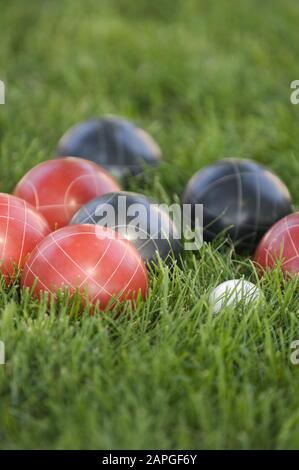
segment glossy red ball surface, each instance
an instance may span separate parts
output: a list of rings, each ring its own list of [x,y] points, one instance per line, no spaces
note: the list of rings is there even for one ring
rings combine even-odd
[[[137,250],[126,240],[120,238],[114,231],[98,226],[85,224],[69,226],[53,232],[40,243],[32,253],[25,266],[22,278],[22,285],[31,288],[38,277],[34,290],[35,296],[39,296],[43,290],[55,295],[58,289],[68,289],[71,295],[77,290],[81,293],[84,301],[87,297],[93,305],[99,300],[101,309],[105,308],[113,296],[117,296],[117,302],[127,299],[135,300],[139,291],[144,299],[148,286],[148,280],[146,268]]]
[[[108,172],[96,164],[80,158],[67,157],[46,161],[40,164],[31,169],[20,181],[14,190],[14,194],[30,203],[40,211],[48,221],[53,230],[67,225],[71,218],[83,204],[96,197],[114,191],[119,191],[120,188],[118,184]]]
[[[293,275],[299,273],[299,211],[283,218],[274,225],[272,227],[265,235],[260,242],[257,248],[254,259],[258,266],[259,266],[264,270],[270,270],[274,268],[279,260],[281,264],[281,268],[283,272],[289,275]]]
[[[0,257],[1,263],[0,268],[2,273],[8,281],[13,278],[15,272],[15,268],[22,268],[26,259],[35,247],[44,237],[50,233],[50,228],[47,222],[42,215],[37,212],[34,208],[25,201],[9,194],[0,193]]]

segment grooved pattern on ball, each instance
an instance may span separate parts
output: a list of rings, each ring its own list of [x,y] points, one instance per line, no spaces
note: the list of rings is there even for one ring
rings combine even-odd
[[[61,159],[49,160],[42,163],[31,169],[21,180],[15,188],[14,194],[24,199],[33,205],[43,214],[50,224],[53,230],[54,229],[67,225],[73,215],[83,204],[97,196],[113,191],[119,191],[120,187],[116,181],[103,169],[99,166],[83,159],[68,157]]]
[[[292,211],[291,198],[287,188],[277,176],[262,166],[250,160],[224,159],[199,171],[190,180],[186,188],[183,198],[183,203],[198,204],[203,204],[204,232],[204,238],[208,241],[213,240],[219,233],[226,231],[230,238],[236,243],[239,248],[250,252],[254,250],[258,242],[266,231],[278,220]]]
[[[30,257],[24,269],[22,280],[23,286],[32,287],[38,278],[34,291],[35,295],[39,295],[40,291],[46,291],[53,294],[59,289],[69,289],[72,295],[77,289],[85,299],[87,293],[90,303],[100,302],[101,309],[105,307],[113,296],[117,296],[117,302],[127,299],[136,299],[138,292],[145,298],[148,286],[147,273],[141,257],[132,245],[127,241],[120,238],[114,231],[91,225],[75,225],[63,228],[52,233],[38,245]]]
[[[257,264],[264,269],[273,269],[278,262],[280,262],[282,271],[288,274],[295,274],[299,273],[299,212],[286,216],[275,224],[265,235],[260,242],[257,248],[254,259]]]
[[[122,230],[126,230],[126,238],[130,240],[146,262],[157,262],[157,253],[164,260],[170,262],[173,254],[177,259],[182,249],[176,225],[169,215],[160,207],[144,195],[138,193],[121,191],[116,193],[110,193],[90,201],[85,205],[75,214],[70,223],[77,224],[92,223],[100,226],[107,224],[109,228],[121,233]],[[99,215],[108,211],[109,206],[113,209],[115,216],[115,221],[108,220]],[[129,215],[129,210],[134,208],[140,208],[140,213],[138,216],[138,226],[133,226],[132,222],[137,214],[132,210],[133,214]],[[125,214],[119,214],[119,205],[123,208]],[[122,225],[119,220],[120,216],[123,216]]]
[[[147,132],[124,119],[111,116],[107,116],[100,119],[92,119],[78,124],[69,129],[62,137],[59,142],[57,150],[57,156],[72,155],[91,160],[105,167],[116,177],[121,178],[129,174],[136,174],[142,171],[144,164],[156,165],[160,162],[161,156],[161,150],[155,141]]]
[[[50,232],[50,228],[43,216],[39,213],[25,201],[9,194],[0,193],[0,248],[1,270],[5,277],[11,277],[14,271],[14,267],[22,268],[26,258],[39,242]]]

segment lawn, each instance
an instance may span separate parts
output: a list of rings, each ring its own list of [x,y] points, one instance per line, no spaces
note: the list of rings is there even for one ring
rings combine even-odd
[[[6,344],[6,366],[0,366],[0,448],[98,449],[121,448],[239,448],[299,448],[299,367],[290,362],[291,343],[299,338],[299,309],[298,278],[285,282],[278,270],[259,281],[250,259],[237,257],[231,249],[222,250],[216,244],[185,255],[183,268],[171,271],[163,265],[150,276],[151,289],[148,299],[132,314],[128,308],[116,321],[108,314],[77,317],[70,315],[70,305],[65,300],[51,305],[50,309],[22,294],[17,283],[9,290],[2,284],[0,295],[0,339]],[[125,116],[147,129],[162,146],[164,162],[140,189],[163,203],[179,198],[188,179],[199,168],[224,156],[249,157],[269,166],[286,182],[294,199],[295,207],[299,208],[299,107],[290,103],[290,82],[299,78],[298,39],[299,6],[297,0],[205,0],[93,0],[12,1],[0,0],[0,79],[6,82],[6,104],[0,106],[0,191],[12,191],[19,178],[32,166],[52,156],[59,138],[66,129],[78,121],[107,113]],[[260,285],[266,297],[265,308],[229,309],[214,318],[207,301],[210,290],[221,281],[242,275]],[[138,188],[138,183],[131,181],[131,187]]]

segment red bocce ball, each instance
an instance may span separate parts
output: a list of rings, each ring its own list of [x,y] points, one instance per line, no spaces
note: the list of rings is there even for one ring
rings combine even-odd
[[[93,305],[99,300],[101,309],[105,308],[114,295],[118,302],[126,299],[135,300],[139,291],[144,299],[148,286],[148,280],[146,268],[139,254],[133,245],[123,239],[114,231],[98,226],[85,224],[69,226],[53,232],[40,243],[32,253],[24,268],[22,279],[22,285],[31,289],[34,284],[34,296],[39,297],[42,290],[54,295],[59,290],[67,289],[72,296],[77,290],[82,296],[84,303],[87,298]]]
[[[80,158],[68,157],[46,161],[32,168],[20,181],[14,190],[14,194],[30,203],[40,211],[48,221],[53,230],[67,225],[74,214],[83,204],[96,197],[106,193],[120,190],[118,183],[110,176],[108,172],[95,163]]]
[[[254,259],[258,266],[264,270],[271,270],[274,268],[278,261],[281,262],[281,270],[287,275],[293,275],[299,273],[299,212],[288,215],[275,223],[272,227],[265,235],[260,242],[257,248]]]
[[[0,257],[1,263],[0,268],[2,273],[6,279],[7,283],[14,278],[15,268],[22,268],[29,254],[42,239],[50,233],[50,228],[47,222],[42,215],[37,212],[34,208],[25,201],[9,194],[0,193]]]

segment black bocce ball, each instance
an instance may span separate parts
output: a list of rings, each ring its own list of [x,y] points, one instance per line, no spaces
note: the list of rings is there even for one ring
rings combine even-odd
[[[180,235],[176,221],[169,215],[165,209],[151,200],[147,197],[139,193],[122,191],[110,193],[94,199],[90,201],[85,205],[75,214],[70,223],[73,224],[96,224],[109,227],[119,232],[135,246],[147,264],[148,263],[157,262],[157,255],[168,264],[171,265],[173,259],[178,259],[182,248],[180,240]]]
[[[237,250],[252,253],[263,235],[274,223],[292,211],[291,197],[286,186],[274,173],[263,166],[251,160],[228,158],[219,161],[197,172],[188,182],[183,197],[183,204],[192,204],[192,216],[194,220],[194,204],[203,204],[203,235],[205,241],[211,241],[218,235],[223,232],[234,242]]]
[[[93,119],[82,122],[69,129],[61,138],[56,152],[58,156],[76,156],[90,160],[104,167],[118,179],[123,179],[131,175],[136,175],[142,173],[147,166],[159,165],[161,158],[161,151],[158,145],[148,133],[131,122],[118,117],[108,116],[97,119]]]

